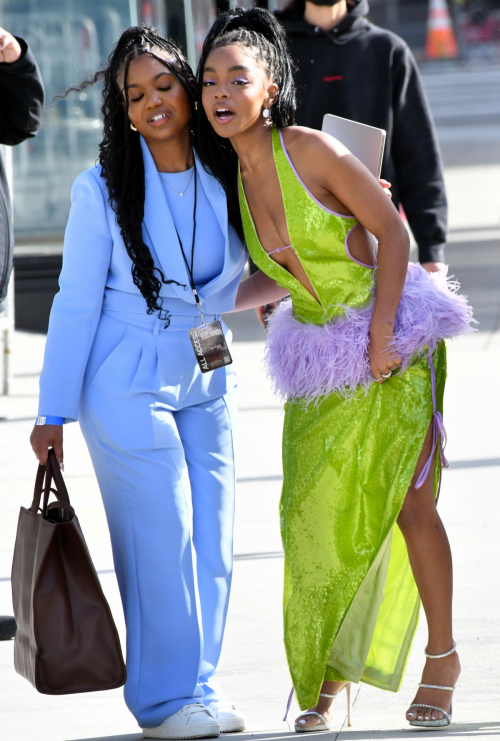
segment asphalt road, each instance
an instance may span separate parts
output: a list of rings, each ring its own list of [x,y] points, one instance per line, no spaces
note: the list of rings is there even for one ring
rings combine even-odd
[[[450,209],[450,227],[447,257],[451,273],[456,276],[474,308],[480,333],[500,328],[500,83],[500,69],[489,65],[470,68],[466,66],[454,68],[446,72],[433,72],[434,66],[423,77],[437,129],[443,157]]]
[[[472,67],[465,65],[452,65],[444,71],[437,65],[423,67],[423,80],[439,135],[445,167],[453,167],[468,165],[476,166],[496,164],[500,163],[500,67],[488,65],[476,65]]]

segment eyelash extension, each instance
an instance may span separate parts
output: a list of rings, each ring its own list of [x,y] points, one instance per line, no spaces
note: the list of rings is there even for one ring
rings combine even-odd
[[[143,95],[142,95],[135,99],[130,99],[130,102],[138,102],[142,99]],[[165,88],[158,88],[158,90],[165,91],[170,91],[168,90],[172,89],[172,85],[169,86]]]
[[[249,84],[250,82],[248,79],[244,78],[238,78],[235,80],[233,80],[233,83]],[[206,80],[202,83],[204,87],[212,86],[216,83],[212,80]]]

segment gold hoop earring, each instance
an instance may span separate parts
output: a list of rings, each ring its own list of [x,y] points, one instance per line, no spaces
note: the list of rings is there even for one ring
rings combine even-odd
[[[132,131],[136,132],[138,131],[136,127],[131,123],[130,124],[130,128]]]

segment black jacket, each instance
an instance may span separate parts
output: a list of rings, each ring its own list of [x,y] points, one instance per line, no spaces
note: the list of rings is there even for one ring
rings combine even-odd
[[[18,37],[22,50],[21,57],[14,63],[0,63],[0,144],[15,145],[35,135],[41,124],[44,93],[41,76],[37,65],[25,42]],[[2,301],[5,297],[12,267],[13,251],[13,238],[11,205],[4,167],[0,156],[0,312],[2,308]]]
[[[393,201],[397,208],[401,202],[418,246],[420,262],[443,261],[447,229],[447,204],[440,156],[436,134],[429,107],[412,53],[404,41],[394,34],[371,24],[364,16],[368,11],[368,0],[362,0],[335,28],[327,32],[309,24],[300,16],[287,15],[284,11],[275,13],[287,32],[291,53],[297,66],[296,77],[299,101],[297,119],[298,124],[321,130],[323,115],[329,113],[387,130],[387,136],[382,176],[392,183]]]

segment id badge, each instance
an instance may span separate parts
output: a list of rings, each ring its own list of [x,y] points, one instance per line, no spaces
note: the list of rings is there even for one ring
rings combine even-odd
[[[214,321],[189,330],[190,339],[201,371],[205,373],[232,363],[232,359],[228,348],[220,321]]]

